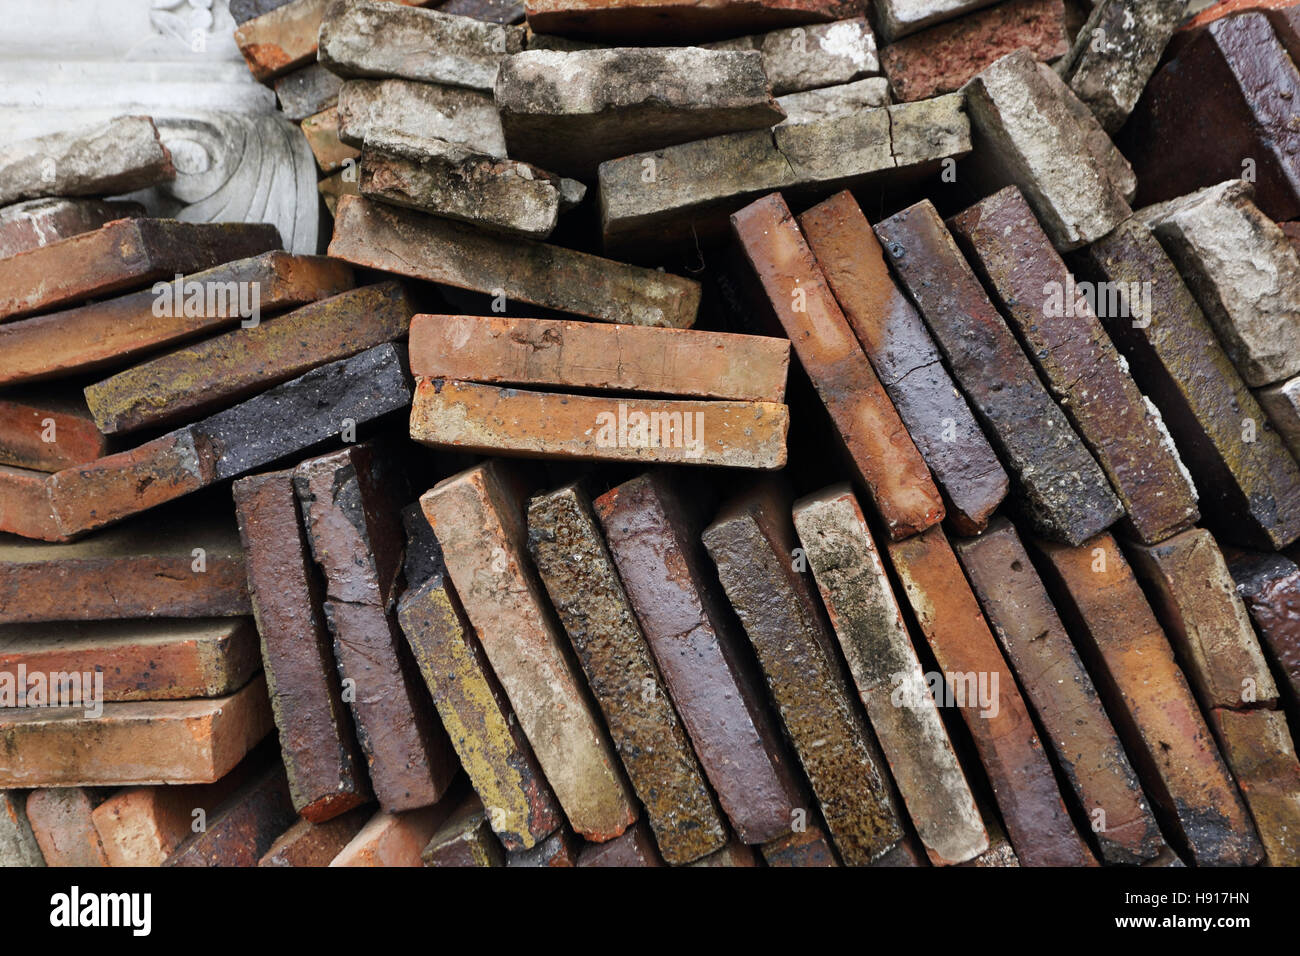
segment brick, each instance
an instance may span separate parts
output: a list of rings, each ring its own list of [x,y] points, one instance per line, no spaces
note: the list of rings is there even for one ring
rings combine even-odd
[[[489,824],[487,813],[478,797],[471,795],[448,817],[423,850],[421,856],[425,866],[436,867],[492,867],[505,865],[504,853]]]
[[[173,220],[140,218],[113,221],[97,229],[0,261],[0,322],[135,288],[182,273],[189,273],[278,248],[281,240],[274,226],[260,223],[186,223]]]
[[[1055,73],[1024,50],[1009,54],[982,70],[966,87],[966,107],[971,123],[975,149],[963,175],[985,195],[1007,185],[1018,185],[1058,251],[1075,249],[1108,233],[1131,213],[1128,203],[1135,189],[1134,172],[1093,116]]]
[[[169,152],[161,141],[153,120],[147,116],[121,116],[112,119],[13,143],[0,151],[0,206],[40,197],[109,196],[148,188],[173,179],[176,173]]]
[[[481,801],[489,810],[488,819],[507,851],[532,849],[564,823],[560,807],[468,621],[453,591],[440,574],[407,591],[398,607],[399,621],[462,766]],[[429,527],[421,512],[419,520]]]
[[[579,855],[577,867],[652,867],[664,865],[657,850],[649,828],[642,822],[638,822],[618,837],[603,844],[589,844],[583,848]]]
[[[99,801],[95,792],[82,788],[33,789],[27,796],[25,812],[34,837],[47,866],[72,867],[103,867],[109,865],[99,836],[93,824],[92,811]]]
[[[510,867],[576,867],[582,842],[564,825],[555,833],[541,841],[532,850],[521,850],[509,853],[506,865]]]
[[[920,315],[889,274],[881,245],[851,194],[845,190],[800,215],[799,222],[827,282],[943,495],[948,519],[961,534],[978,533],[1007,494],[1009,480],[961,393],[957,390]]]
[[[704,44],[709,49],[734,51],[757,50],[761,55],[763,70],[769,81],[773,94],[780,95],[849,83],[880,72],[874,33],[864,16],[831,23],[780,29],[761,34]]]
[[[1300,10],[1294,0],[1264,0],[1254,4],[1254,8],[1264,12],[1278,39],[1294,63],[1300,55]]]
[[[42,867],[46,865],[25,813],[25,806],[28,795],[23,791],[0,791],[0,867]]]
[[[1051,766],[1012,673],[986,623],[949,544],[940,528],[933,528],[919,536],[887,545],[891,561],[922,631],[950,687],[956,678],[964,697],[960,711],[988,777],[1017,857],[1026,866],[1095,866],[1095,860],[1069,818]],[[985,681],[983,703],[968,698]]]
[[[322,823],[369,799],[371,793],[354,732],[342,694],[330,636],[321,606],[321,594],[292,482],[292,470],[250,476],[233,483],[232,491],[247,568],[247,578],[280,748],[293,806],[309,822]]]
[[[755,202],[732,217],[733,228],[746,258],[844,442],[858,478],[865,484],[888,530],[894,538],[916,533],[943,519],[944,505],[924,462],[832,294],[786,203],[778,194]]]
[[[1300,252],[1300,222],[1293,221],[1291,222],[1281,222],[1277,224],[1293,248]]]
[[[1252,553],[1225,549],[1225,556],[1239,595],[1242,599],[1259,635],[1262,648],[1286,683],[1292,702],[1300,702],[1300,569],[1293,560],[1279,554]]]
[[[694,862],[690,866],[699,867],[756,867],[760,865],[758,856],[752,848],[737,840],[733,840],[723,848]]]
[[[492,92],[499,65],[504,56],[522,50],[524,29],[433,10],[425,10],[377,0],[352,0],[327,6],[320,28],[318,55],[321,64],[343,77],[394,77]]]
[[[833,640],[806,576],[790,567],[796,542],[788,495],[775,483],[763,482],[729,500],[703,534],[703,542],[717,568],[720,581],[749,638],[782,721],[819,804],[832,840],[847,865],[865,865],[883,855],[903,837],[904,826],[879,749],[855,705],[834,649]]]
[[[1222,18],[1234,17],[1242,13],[1256,10],[1267,11],[1274,9],[1283,9],[1293,6],[1297,0],[1214,0],[1180,26],[1179,33],[1194,35],[1199,32],[1198,29]]]
[[[64,533],[55,518],[46,482],[50,476],[46,473],[0,465],[0,531],[49,542],[69,541],[72,536]]]
[[[401,508],[401,518],[407,541],[403,562],[407,590],[414,590],[438,575],[445,575],[445,564],[440,546],[417,500],[416,501]]]
[[[274,841],[258,862],[258,867],[327,867],[330,863],[358,833],[371,816],[371,810],[363,805],[322,823],[314,823],[306,819],[298,819]]]
[[[1132,219],[1082,254],[1088,277],[1125,287],[1150,290],[1149,303],[1140,295],[1127,297],[1133,317],[1101,316],[1107,330],[1124,355],[1141,390],[1156,404],[1194,479],[1204,519],[1228,540],[1250,547],[1278,549],[1300,537],[1300,469],[1239,376],[1177,270],[1147,227]]]
[[[981,854],[989,845],[972,793],[933,701],[925,696],[912,707],[895,706],[892,691],[905,680],[924,682],[923,673],[882,562],[858,503],[847,485],[838,485],[796,501],[793,511],[794,524],[853,680],[911,819],[931,862],[937,865],[957,864]]]
[[[337,108],[338,137],[348,146],[361,147],[368,138],[402,135],[425,139],[435,139],[464,146],[493,157],[506,157],[506,143],[497,107],[490,95],[478,91],[399,79],[370,80],[355,79],[345,82],[340,90]]]
[[[243,554],[227,516],[173,510],[164,526],[139,521],[74,544],[48,544],[10,539],[0,542],[0,623],[26,623],[44,621],[94,621],[123,618],[220,617],[244,615],[250,613]]]
[[[331,217],[335,216],[339,198],[346,195],[360,196],[358,172],[354,169],[348,169],[323,178],[319,180],[317,187]]]
[[[0,771],[0,787],[111,786],[213,782],[223,776],[272,728],[264,678],[258,676],[241,690],[229,696],[206,700],[105,703],[101,717],[92,717],[63,708],[30,707],[7,711],[0,715],[0,740],[8,758]]]
[[[636,818],[632,797],[614,753],[562,643],[564,639],[547,606],[542,587],[526,557],[524,502],[515,474],[502,462],[492,461],[447,478],[421,497],[421,505],[443,548],[448,570],[464,609],[573,830],[598,843],[620,835]]]
[[[395,463],[376,447],[361,445],[306,461],[295,467],[293,481],[311,551],[326,583],[322,607],[331,632],[340,676],[354,687],[349,703],[376,796],[385,810],[400,811],[430,805],[443,798],[458,769],[451,746],[425,695],[414,661],[391,612],[399,575],[404,541],[396,506],[405,496],[402,480],[394,473]]]
[[[421,853],[448,814],[450,801],[443,801],[437,805],[398,813],[380,811],[371,819],[330,863],[330,867],[423,867]]]
[[[876,225],[875,229],[897,277],[912,297],[944,355],[954,379],[962,389],[1015,482],[1018,506],[1043,535],[1078,543],[1111,525],[1123,512],[1103,473],[1048,392],[1003,318],[994,307],[932,205],[925,200]]]
[[[631,783],[640,800],[660,853],[670,865],[689,863],[725,847],[728,831],[664,684],[600,532],[587,495],[574,484],[533,498],[528,505],[528,548],[543,583],[572,644]]]
[[[417,376],[516,385],[610,390],[741,401],[779,403],[784,400],[790,348],[787,340],[767,336],[500,316],[420,315],[411,319],[410,355],[412,372]]]
[[[448,0],[438,6],[445,13],[469,17],[494,23],[509,24],[519,23],[524,17],[523,0]]]
[[[1063,0],[1007,0],[924,30],[883,47],[880,52],[880,59],[895,98],[898,102],[911,102],[958,90],[971,78],[1003,56],[1022,48],[1028,49],[1036,60],[1047,62],[1065,54],[1069,48]]]
[[[1170,646],[1134,574],[1114,538],[1106,533],[1075,548],[1035,540],[1035,550],[1045,558],[1039,565],[1081,654],[1096,679],[1098,689],[1166,831],[1197,865],[1248,865],[1259,859],[1260,849],[1245,807]]]
[[[862,6],[848,0],[724,0],[706,5],[672,0],[525,0],[524,6],[530,28],[540,33],[570,35],[606,40],[635,40],[642,42],[650,38],[680,42],[686,39],[736,35],[754,30],[830,21],[861,15]]]
[[[1000,517],[979,537],[956,542],[954,547],[999,643],[1044,730],[1045,737],[1092,826],[1104,861],[1113,864],[1137,864],[1156,857],[1164,843],[1131,765],[1092,683],[1012,524]]]
[[[1018,189],[1009,186],[959,214],[950,222],[956,238],[961,242],[1054,396],[1103,469],[1126,512],[1126,520],[1144,542],[1156,542],[1197,521],[1196,492],[1157,410],[1145,400],[1086,298],[1078,296],[1073,275],[1053,248]],[[1094,293],[1097,307],[1105,311],[1110,305]]]
[[[469,290],[499,295],[604,321],[685,328],[695,323],[701,288],[693,281],[551,245],[496,236],[467,225],[375,203],[359,197],[340,198],[329,254],[357,264]]]
[[[291,0],[265,10],[239,24],[234,33],[235,42],[255,79],[264,82],[307,64],[316,59],[318,38],[323,14],[328,5],[328,0]]]
[[[1215,21],[1188,37],[1150,80],[1120,141],[1140,182],[1136,203],[1143,206],[1189,193],[1201,187],[1242,176],[1250,159],[1257,205],[1272,219],[1285,220],[1300,217],[1300,131],[1293,126],[1294,103],[1300,95],[1300,74],[1263,14],[1249,12]]]
[[[0,385],[68,375],[124,364],[130,359],[165,345],[229,327],[250,316],[242,315],[238,289],[246,290],[244,305],[252,305],[253,288],[257,290],[257,308],[268,312],[293,307],[342,292],[353,285],[352,269],[347,264],[324,257],[298,256],[276,251],[255,257],[232,262],[167,283],[168,289],[147,290],[13,323],[0,324]]]
[[[341,169],[349,169],[355,176],[355,170],[350,169],[361,155],[360,149],[344,143],[339,137],[339,110],[337,103],[301,120],[300,127],[321,171],[328,174]]]
[[[52,472],[98,458],[108,453],[108,442],[95,425],[80,394],[75,391],[42,391],[36,392],[11,392],[0,401],[0,463],[39,471]]]
[[[304,306],[294,312],[176,349],[86,387],[85,396],[100,432],[110,434],[171,425],[220,409],[331,361],[339,360],[404,336],[416,305],[399,282],[386,282],[345,292]]]
[[[1240,180],[1230,180],[1140,213],[1179,270],[1247,386],[1263,386],[1300,374],[1300,259],[1280,229],[1250,201],[1252,186]]]
[[[870,77],[854,82],[797,93],[792,93],[777,97],[777,104],[786,112],[786,118],[781,125],[790,125],[849,115],[863,109],[885,107],[890,104],[888,81],[882,77]]]
[[[143,215],[143,207],[133,202],[108,202],[96,199],[80,198],[40,198],[17,203],[0,208],[0,259],[6,258],[96,229],[113,220]]]
[[[277,837],[294,819],[294,813],[283,766],[276,764],[263,771],[229,798],[206,823],[206,828],[189,836],[167,859],[163,865],[171,867],[254,867]]]
[[[989,828],[990,848],[985,852],[974,859],[960,865],[966,867],[988,868],[999,867],[1019,867],[1020,863],[1011,844],[1002,830],[994,823],[990,821]]]
[[[275,90],[281,112],[290,120],[300,122],[335,105],[343,79],[322,65],[318,63],[309,65],[282,77],[275,82]]]
[[[961,15],[989,4],[992,0],[879,0],[873,6],[882,35],[887,39],[896,39],[929,26]]]
[[[767,867],[836,867],[840,865],[825,835],[819,827],[811,825],[804,829],[778,837],[764,844],[760,849]]]
[[[1281,712],[1270,710],[1235,711],[1215,708],[1209,711],[1210,720],[1255,821],[1269,866],[1295,867],[1300,864],[1300,766],[1286,719]]]
[[[494,455],[519,455],[593,461],[658,462],[777,470],[785,465],[789,413],[786,406],[772,403],[703,401],[596,396],[525,391],[464,382],[420,379],[411,413],[410,437],[436,448],[452,448]]]

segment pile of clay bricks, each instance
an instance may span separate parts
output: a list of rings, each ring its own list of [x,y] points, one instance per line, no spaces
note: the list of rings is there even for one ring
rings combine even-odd
[[[325,255],[288,254],[273,226],[159,220],[116,198],[176,175],[151,119],[138,116],[0,148],[0,866],[1300,866],[1300,389],[1300,6],[1293,0],[1000,0],[524,0],[451,0],[231,0],[239,49],[312,145],[333,230]]]

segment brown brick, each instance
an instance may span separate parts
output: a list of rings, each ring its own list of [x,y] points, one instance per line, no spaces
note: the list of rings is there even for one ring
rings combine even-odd
[[[496,455],[517,455],[581,460],[710,465],[771,470],[785,466],[789,413],[785,404],[602,396],[527,391],[466,382],[419,379],[411,414],[410,437],[426,445]]]
[[[306,819],[297,820],[275,840],[258,862],[259,867],[326,867],[357,834],[372,815],[372,811],[363,805],[322,823],[314,823]]]
[[[847,865],[865,865],[883,855],[904,836],[904,826],[882,755],[855,704],[834,649],[832,637],[806,575],[792,568],[791,556],[796,546],[789,495],[774,481],[761,482],[730,500],[703,534],[703,541],[717,568],[721,583],[752,644],[785,728],[816,796],[832,840]]]
[[[232,490],[247,567],[247,578],[281,751],[294,808],[311,823],[328,820],[369,799],[370,789],[352,725],[342,694],[331,641],[321,606],[321,594],[292,482],[292,470],[255,475],[233,483]]]
[[[1245,808],[1169,644],[1123,554],[1112,537],[1106,533],[1076,548],[1034,541],[1045,560],[1041,566],[1083,658],[1097,679],[1097,686],[1167,832],[1198,865],[1247,865],[1257,860],[1261,852]]]
[[[107,440],[95,425],[80,394],[74,391],[42,393],[13,393],[0,400],[0,464],[48,472],[52,472],[101,457],[108,453]]]
[[[876,225],[875,230],[890,257],[891,266],[913,298],[943,352],[955,380],[959,383],[1018,486],[1018,505],[1042,534],[1077,544],[1107,527],[1123,513],[1104,475],[1045,388],[1004,319],[993,306],[931,203],[925,200]]]
[[[300,127],[321,171],[325,173],[333,173],[341,169],[359,179],[359,171],[357,161],[361,155],[361,150],[342,142],[339,136],[339,116],[337,106],[332,106],[301,121]]]
[[[748,844],[762,843],[790,831],[797,810],[806,811],[806,799],[759,688],[759,677],[732,620],[698,541],[698,522],[686,511],[685,487],[676,485],[664,472],[652,472],[619,485],[596,500],[594,506],[627,594],[662,674],[668,695],[676,706],[701,763],[738,836]]]
[[[943,519],[944,507],[924,462],[832,294],[785,201],[777,193],[753,203],[732,216],[733,229],[801,363],[814,384],[848,450],[860,480],[865,484],[891,536],[900,538],[925,529]]]
[[[1075,281],[1017,188],[1011,185],[966,210],[950,221],[952,230],[999,301],[1001,308],[1062,408],[1107,475],[1126,512],[1126,519],[1143,542],[1157,542],[1197,521],[1196,493],[1158,413],[1146,402],[1086,298],[1077,294]]]
[[[701,287],[694,281],[531,240],[498,236],[471,226],[346,195],[339,200],[329,255],[368,267],[583,315],[604,321],[685,328],[695,323]]]
[[[517,483],[517,474],[501,461],[491,461],[442,481],[421,498],[421,504],[443,548],[450,577],[497,676],[573,829],[592,841],[609,840],[623,832],[636,818],[632,797],[613,750],[589,701],[574,664],[566,654],[560,629],[548,609],[542,587],[526,557],[523,489]]]
[[[587,494],[573,484],[533,498],[528,506],[528,547],[545,587],[574,648],[633,787],[641,801],[660,853],[672,865],[687,864],[722,848],[728,840],[727,829],[674,708],[597,525]]]
[[[734,839],[721,849],[692,863],[692,867],[756,867],[760,865],[758,856],[752,848],[740,841]]]
[[[339,89],[344,80],[319,63],[315,63],[292,72],[276,80],[274,84],[280,111],[287,119],[298,122],[336,104]]]
[[[478,797],[470,794],[445,821],[423,850],[421,856],[425,865],[432,867],[493,867],[505,865],[504,853],[489,824],[488,815]]]
[[[371,819],[330,863],[330,867],[423,867],[421,853],[448,815],[454,804],[452,800],[445,800],[436,805],[398,813],[380,811]]]
[[[1251,812],[1263,844],[1268,866],[1300,867],[1300,768],[1291,734],[1282,713],[1272,710],[1235,711],[1215,708],[1209,711],[1210,720]]]
[[[182,273],[189,273],[279,248],[282,241],[273,225],[256,223],[189,223],[172,220],[139,218],[113,221],[95,230],[0,261],[0,322],[135,288]]]
[[[99,801],[94,793],[83,788],[37,789],[28,794],[25,808],[28,821],[47,866],[80,867],[103,867],[109,865],[100,837],[93,824],[92,811]]]
[[[206,700],[104,703],[102,716],[94,717],[60,708],[31,707],[5,711],[0,722],[0,743],[8,756],[0,771],[0,787],[113,786],[140,784],[215,782],[273,727],[264,679],[259,675],[241,690],[230,696]]]
[[[575,35],[606,40],[626,39],[641,42],[650,37],[679,42],[685,39],[735,35],[756,30],[806,23],[824,22],[861,15],[862,7],[848,0],[724,0],[706,5],[680,0],[525,0],[524,6],[530,28],[544,34]]]
[[[948,520],[962,534],[978,533],[1006,495],[1009,480],[968,406],[943,364],[937,347],[912,303],[896,286],[886,267],[882,247],[850,192],[845,190],[802,214],[798,221],[833,293],[944,496]]]
[[[166,866],[193,867],[254,867],[277,837],[295,818],[283,765],[275,763],[234,793],[211,818],[202,821],[206,828],[189,836],[165,861]]]
[[[809,825],[805,829],[778,837],[764,844],[760,850],[768,867],[836,867],[840,865],[823,831],[815,825]]]
[[[1300,569],[1294,561],[1280,554],[1249,553],[1225,549],[1225,555],[1239,595],[1244,603],[1260,637],[1262,648],[1286,682],[1292,703],[1300,703]]]
[[[573,867],[577,865],[578,855],[583,844],[566,826],[562,825],[555,833],[540,842],[533,849],[516,851],[508,854],[507,867]]]
[[[130,202],[108,202],[96,199],[76,198],[41,198],[13,204],[0,208],[0,259],[6,258],[96,229],[113,220],[143,215],[144,210],[139,204]]]
[[[784,397],[790,350],[787,340],[767,336],[499,316],[415,315],[410,324],[411,369],[415,376],[510,385],[605,389],[715,399],[781,403]]]
[[[887,545],[890,557],[903,589],[949,686],[963,691],[961,714],[983,763],[1017,856],[1027,866],[1067,866],[1096,865],[1091,853],[1077,833],[1065,807],[1050,763],[1037,734],[1023,698],[941,529],[934,528],[917,537]],[[965,695],[982,687],[984,701],[972,701]]]
[[[603,844],[589,844],[580,851],[577,866],[582,867],[655,867],[664,865],[657,850],[649,827],[642,821],[638,821],[620,836]]]
[[[317,53],[317,41],[323,15],[329,0],[292,0],[243,22],[235,30],[235,41],[255,79],[264,82],[315,60]]]
[[[836,485],[794,503],[794,525],[861,699],[917,833],[933,863],[940,866],[970,859],[987,850],[988,842],[976,804],[936,707],[927,695],[908,707],[895,706],[892,691],[905,680],[924,682],[923,672],[881,559],[856,498],[847,485]]]
[[[954,546],[1001,647],[1010,662],[1084,813],[1088,816],[1104,861],[1114,864],[1136,864],[1156,857],[1164,843],[1133,769],[1085,669],[1014,528],[1007,520],[999,518],[979,537],[957,542]]]
[[[186,276],[182,282],[168,282],[169,289],[160,295],[147,290],[17,322],[0,324],[0,384],[57,377],[124,364],[127,360],[162,346],[228,327],[241,321],[238,294],[224,304],[214,293],[236,283],[236,288],[257,289],[259,309],[268,312],[303,304],[352,288],[352,268],[341,261],[315,256],[297,256],[278,251],[226,264]],[[185,315],[185,302],[202,287],[204,305]],[[207,291],[213,291],[213,309],[207,309]],[[162,312],[171,314],[155,315],[155,304]]]
[[[46,473],[0,465],[0,531],[49,542],[69,541],[72,536],[64,533],[56,519],[50,499],[47,481],[50,476]]]

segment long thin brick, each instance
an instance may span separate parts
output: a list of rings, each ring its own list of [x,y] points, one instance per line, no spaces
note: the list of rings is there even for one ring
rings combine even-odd
[[[27,794],[23,791],[0,791],[0,867],[42,867],[46,865],[40,848],[35,838],[25,812]]]
[[[1052,767],[1036,733],[1025,702],[953,554],[940,528],[933,528],[921,535],[887,545],[891,560],[919,624],[949,686],[956,682],[965,693],[961,713],[983,764],[1017,856],[1026,866],[1067,866],[1096,865],[1093,856],[1077,832],[1063,803]],[[926,693],[924,686],[912,689],[916,693]]]
[[[31,470],[0,465],[0,531],[47,542],[62,542],[70,540],[74,536],[64,532],[56,519],[47,484],[48,474]]]
[[[80,394],[73,392],[41,392],[34,393],[13,393],[0,400],[0,464],[48,472],[52,472],[101,457],[108,453],[108,441],[96,426]]]
[[[444,480],[420,499],[423,508],[443,548],[449,574],[488,658],[573,829],[588,839],[604,842],[623,832],[637,818],[631,795],[614,752],[565,649],[560,629],[547,608],[542,587],[526,556],[524,502],[516,477],[503,462],[491,461]]]
[[[620,836],[603,844],[588,844],[579,855],[577,867],[609,867],[624,868],[655,867],[664,865],[656,847],[650,829],[642,822],[637,822]]]
[[[774,701],[825,818],[830,835],[846,864],[862,866],[882,856],[905,835],[902,814],[894,799],[884,759],[855,703],[835,652],[833,639],[806,575],[792,568],[791,557],[796,544],[789,497],[775,481],[760,483],[730,500],[703,534],[703,541],[718,570],[720,581],[752,644]]]
[[[533,498],[528,507],[528,547],[547,591],[573,646],[633,787],[642,802],[658,848],[669,864],[689,863],[721,849],[728,841],[728,831],[676,712],[598,528],[587,494],[573,484]]]
[[[984,853],[989,843],[972,794],[934,702],[925,696],[912,707],[895,707],[892,690],[904,680],[923,682],[923,673],[879,554],[857,500],[847,485],[837,485],[795,502],[793,521],[857,689],[911,819],[931,861],[938,865],[959,863]]]
[[[880,243],[850,192],[845,190],[799,216],[800,225],[828,283],[944,497],[948,519],[961,534],[978,533],[1007,494],[1009,479],[943,363],[939,351],[918,312],[889,275]]]
[[[398,813],[378,812],[328,865],[332,867],[423,867],[421,853],[455,804],[449,800],[444,800],[437,805]]]
[[[1123,511],[1103,473],[1046,389],[1003,318],[994,307],[931,203],[925,200],[876,225],[875,230],[889,256],[894,271],[913,298],[942,351],[955,380],[960,385],[1017,484],[1018,504],[1042,534],[1077,544],[1107,527],[1120,517]]]
[[[425,865],[432,867],[496,867],[505,865],[505,855],[489,824],[488,815],[477,795],[469,795],[445,821],[423,850],[421,856]]]
[[[164,865],[176,867],[254,867],[277,837],[294,820],[294,811],[283,767],[277,763],[263,771],[229,798],[205,824],[204,829],[191,835],[169,856]]]
[[[321,608],[321,595],[292,482],[292,470],[251,476],[237,481],[231,486],[247,568],[248,587],[256,622],[283,762],[294,807],[307,821],[322,822],[370,799],[370,789],[336,669],[331,639]]]
[[[1239,595],[1244,603],[1260,637],[1262,648],[1286,682],[1293,703],[1300,703],[1300,568],[1291,559],[1280,554],[1272,554],[1226,551],[1225,555]]]
[[[804,808],[805,798],[758,686],[759,678],[730,617],[713,574],[699,545],[697,521],[686,511],[684,492],[662,472],[653,472],[621,484],[593,502],[623,584],[673,701],[718,799],[740,838],[748,844],[761,843],[790,831],[796,809]]]
[[[92,818],[92,811],[99,801],[93,792],[82,788],[36,789],[28,794],[26,804],[27,818],[47,866],[80,867],[102,867],[110,865]]]
[[[1255,821],[1265,852],[1268,865],[1278,867],[1300,867],[1300,764],[1285,716],[1278,711],[1266,710],[1235,711],[1224,709],[1210,710],[1210,720]]]
[[[833,296],[785,201],[777,193],[754,203],[732,216],[733,227],[748,261],[845,444],[860,480],[865,484],[891,536],[902,537],[925,529],[943,519],[944,505],[923,460]]]
[[[506,158],[507,150],[499,112],[491,95],[483,92],[436,84],[389,78],[377,80],[357,79],[346,81],[340,89],[335,119],[325,119],[323,128],[332,124],[336,141],[348,147],[361,148],[368,141],[397,139],[439,140],[499,159]]]
[[[416,315],[410,322],[410,355],[412,372],[415,376],[512,385],[603,389],[717,399],[781,403],[784,398],[790,348],[788,341],[768,336],[500,316]]]
[[[410,437],[423,444],[493,455],[520,455],[580,460],[709,465],[772,470],[785,466],[789,411],[785,405],[763,402],[735,402],[599,396],[526,391],[467,382],[419,379],[411,412]]]
[[[274,841],[258,862],[258,867],[327,867],[330,863],[358,833],[371,816],[371,811],[363,805],[322,823],[314,823],[306,819],[298,819]]]
[[[113,220],[143,215],[143,207],[134,202],[108,202],[96,199],[58,198],[41,198],[13,204],[0,208],[0,259],[6,258],[96,229]]]
[[[1145,400],[1087,300],[1077,295],[1074,279],[1017,189],[1013,185],[985,199],[951,219],[952,231],[965,246],[1047,384],[1106,474],[1138,536],[1145,542],[1158,542],[1197,520],[1196,492],[1157,411]]]

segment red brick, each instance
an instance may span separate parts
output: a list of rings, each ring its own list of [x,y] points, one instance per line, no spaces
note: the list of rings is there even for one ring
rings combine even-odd
[[[56,519],[50,499],[46,473],[0,465],[0,531],[49,542],[70,541],[73,535],[65,534]]]
[[[370,820],[330,863],[330,867],[423,867],[421,853],[455,805],[453,799],[446,799],[436,805],[398,813],[378,812]]]
[[[258,862],[259,867],[326,867],[357,834],[373,814],[368,807],[356,807],[341,815],[322,823],[316,823],[300,818],[279,836]]]
[[[1263,649],[1288,684],[1291,703],[1300,705],[1300,568],[1291,559],[1279,554],[1241,552],[1235,550],[1224,550],[1228,566],[1236,584],[1237,593],[1241,596],[1259,634]]]
[[[107,202],[97,199],[75,198],[43,198],[18,203],[0,208],[0,258],[6,258],[96,229],[113,220],[138,216],[144,213],[143,207],[133,202]]]
[[[283,766],[276,762],[234,793],[211,818],[202,821],[203,829],[190,835],[165,861],[166,866],[193,867],[254,867],[277,837],[295,818]]]
[[[107,440],[95,425],[81,396],[75,392],[29,394],[14,393],[0,401],[0,464],[48,472],[53,472],[101,457],[108,453]]]

